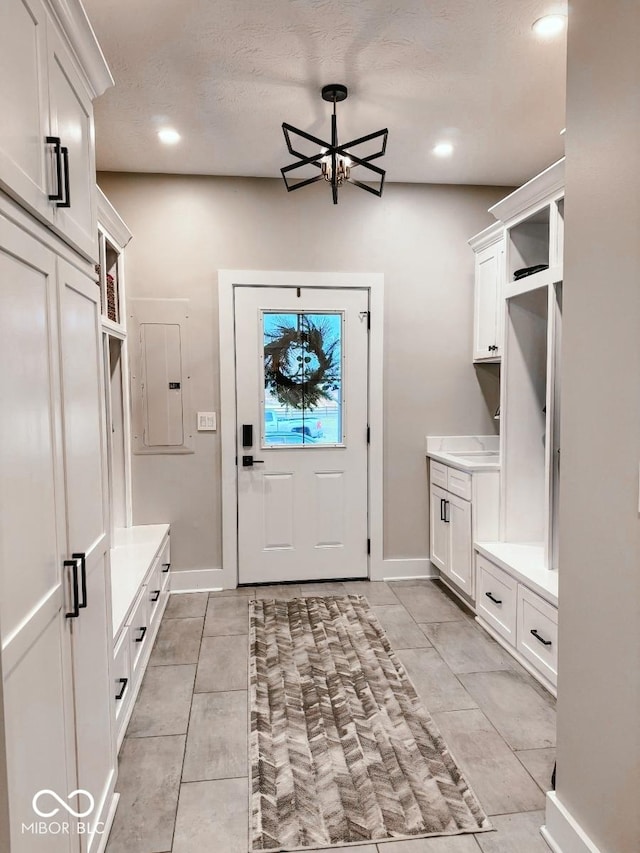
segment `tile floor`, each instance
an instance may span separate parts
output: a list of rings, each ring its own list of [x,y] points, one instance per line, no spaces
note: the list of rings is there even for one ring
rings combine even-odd
[[[538,831],[544,820],[544,803],[555,755],[555,703],[551,696],[473,622],[473,618],[435,581],[383,583],[353,582],[250,588],[219,593],[176,594],[170,598],[120,754],[118,785],[120,800],[106,853],[248,853],[247,680],[247,611],[249,598],[356,593],[367,596],[415,686],[497,830],[483,834],[369,844],[351,848],[358,853],[550,853]]]

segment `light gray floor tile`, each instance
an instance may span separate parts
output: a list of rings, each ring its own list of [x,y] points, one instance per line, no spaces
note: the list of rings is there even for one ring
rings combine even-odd
[[[265,599],[287,600],[302,597],[301,585],[297,584],[284,584],[282,585],[260,586],[255,587],[256,598]]]
[[[506,744],[480,710],[465,710],[434,714],[434,719],[454,758],[462,769],[486,812],[490,815],[536,810],[544,807],[544,795]]]
[[[549,853],[548,847],[540,834],[540,828],[545,822],[545,816],[543,811],[533,811],[529,813],[505,815],[492,817],[491,821],[497,831],[478,834],[476,838],[483,853]]]
[[[376,606],[372,608],[386,633],[390,643],[394,649],[425,648],[432,646],[430,641],[401,604]]]
[[[206,610],[209,595],[206,591],[202,593],[171,593],[163,618],[167,619],[191,617],[204,617]]]
[[[249,821],[247,779],[227,779],[216,781],[193,782],[181,785],[173,849],[173,853],[244,853],[248,850],[248,829]]]
[[[378,849],[375,845],[356,846],[350,845],[349,847],[337,848],[326,848],[318,850],[315,849],[309,853],[337,853],[337,851],[354,851],[354,853],[377,853]],[[393,853],[394,848],[390,848],[388,853]]]
[[[249,597],[245,596],[234,597],[209,598],[204,629],[204,636],[214,636],[248,634],[248,619]]]
[[[380,853],[481,853],[473,835],[458,835],[454,836],[397,841],[378,845]],[[511,853],[520,853],[515,850]]]
[[[248,775],[247,752],[247,691],[235,691],[233,692],[207,693],[194,693],[187,740],[182,781],[187,782],[242,777]]]
[[[119,758],[119,773],[116,787],[120,797],[107,848],[107,853],[152,853],[171,849],[185,741],[185,736],[125,739]]]
[[[232,635],[234,636],[203,637],[200,654],[195,684],[195,693],[240,690],[247,690],[248,684],[248,640],[246,635]]]
[[[423,625],[424,631],[452,671],[457,674],[463,673],[511,669],[510,656],[487,634],[469,621],[462,622],[447,622]]]
[[[227,589],[208,593],[210,597],[235,597],[242,596],[251,598],[255,598],[255,587],[239,587],[234,589]]]
[[[396,604],[400,603],[398,599],[391,588],[387,583],[380,581],[368,582],[370,581],[349,581],[343,583],[348,594],[353,594],[365,596],[371,606],[375,605]]]
[[[432,713],[441,711],[460,710],[474,708],[478,705],[461,684],[457,677],[449,669],[435,649],[409,649],[401,650],[398,655],[425,707]]]
[[[443,592],[441,588],[432,581],[425,585],[418,587],[393,586],[396,595],[417,622],[422,623],[443,622],[464,620],[468,618],[468,613],[447,595]]]
[[[179,619],[170,619],[162,621],[150,659],[150,666],[163,665],[173,665],[197,663],[204,619],[188,617]]]
[[[348,594],[344,583],[340,582],[332,582],[328,581],[324,582],[302,583],[300,587],[302,597],[344,596]]]
[[[499,672],[479,672],[460,675],[461,682],[512,749],[520,750],[555,747],[556,729],[556,715],[553,698],[545,699],[531,687],[527,680],[514,671],[501,671]]]
[[[530,774],[545,793],[551,790],[551,778],[556,757],[556,751],[554,747],[547,749],[538,749],[519,751],[515,753],[518,758],[523,764]]]
[[[194,664],[187,665],[148,667],[138,696],[127,732],[128,737],[142,737],[186,734],[189,718],[196,668]]]

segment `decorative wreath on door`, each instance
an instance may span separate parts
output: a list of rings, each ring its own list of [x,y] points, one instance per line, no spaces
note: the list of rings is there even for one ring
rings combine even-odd
[[[328,322],[315,323],[305,315],[299,315],[297,327],[282,323],[265,333],[264,364],[266,389],[273,394],[282,405],[298,409],[314,407],[323,400],[332,400],[334,391],[339,390],[340,368],[340,355],[339,340]]]

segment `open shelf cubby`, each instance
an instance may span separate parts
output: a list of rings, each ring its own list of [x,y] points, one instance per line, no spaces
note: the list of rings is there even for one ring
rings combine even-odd
[[[516,271],[538,265],[550,266],[550,206],[545,207],[508,229],[509,240],[508,281],[513,281]]]

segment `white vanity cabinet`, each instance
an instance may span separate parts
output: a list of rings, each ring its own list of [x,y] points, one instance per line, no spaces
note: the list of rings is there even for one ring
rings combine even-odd
[[[496,223],[471,239],[469,243],[475,254],[474,316],[473,337],[473,362],[493,362],[500,361],[503,347],[504,301],[504,291],[503,287],[504,275],[505,237],[504,226],[500,223]]]
[[[430,462],[430,532],[431,562],[440,570],[443,581],[452,583],[454,591],[464,593],[467,603],[475,601],[475,576],[473,560],[473,541],[480,536],[498,536],[498,501],[499,471],[465,471],[432,458]]]

